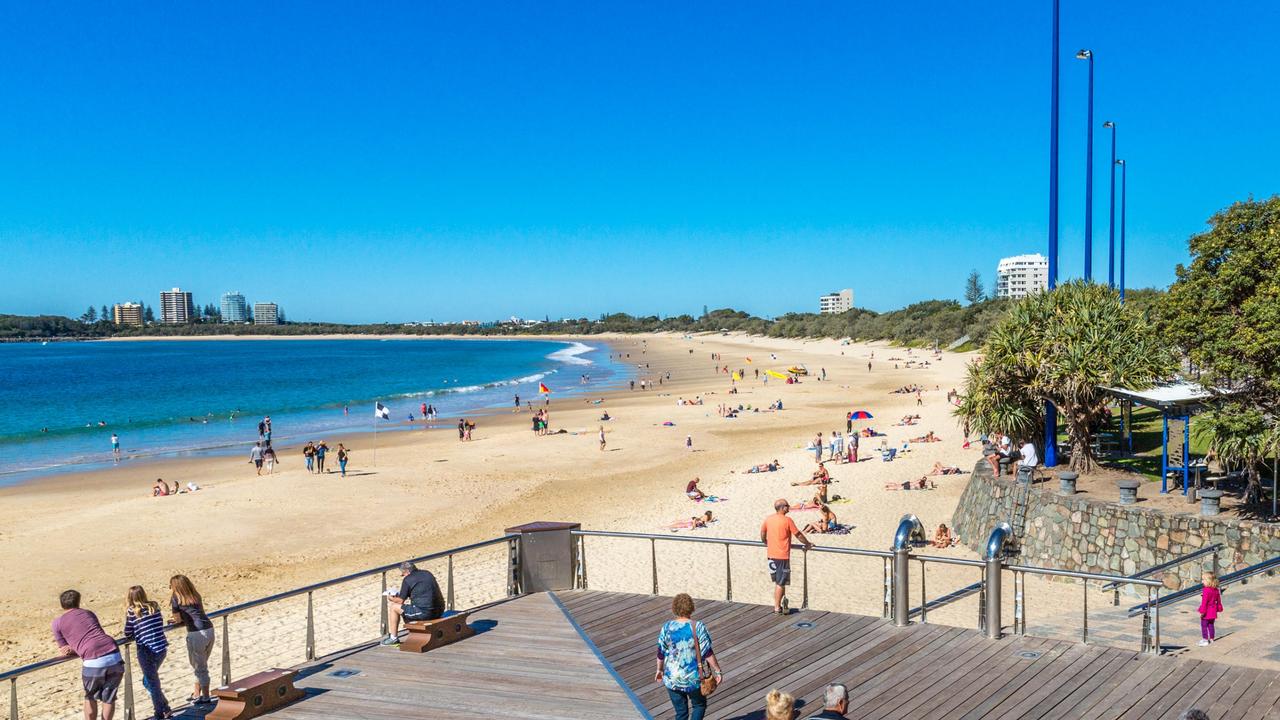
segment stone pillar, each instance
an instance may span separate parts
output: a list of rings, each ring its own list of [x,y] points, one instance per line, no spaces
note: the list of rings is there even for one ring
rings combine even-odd
[[[1223,490],[1211,489],[1199,490],[1199,494],[1201,501],[1201,507],[1200,514],[1203,516],[1217,516],[1220,511],[1220,500],[1223,494]]]
[[[1137,503],[1138,497],[1138,489],[1141,485],[1141,481],[1135,480],[1119,480],[1117,484],[1119,491],[1119,504],[1124,505],[1133,505]]]
[[[575,569],[577,562],[577,542],[570,532],[580,528],[580,524],[564,522],[534,522],[505,529],[506,534],[519,534],[519,574],[522,593],[528,594],[554,590],[573,590]]]
[[[1076,485],[1078,477],[1078,473],[1067,471],[1063,471],[1058,473],[1060,482],[1059,495],[1068,496],[1076,494]]]

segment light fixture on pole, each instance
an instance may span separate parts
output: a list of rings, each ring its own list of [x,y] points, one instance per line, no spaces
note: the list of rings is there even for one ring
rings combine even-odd
[[[1115,260],[1116,182],[1116,137],[1117,131],[1116,124],[1112,121],[1103,122],[1103,127],[1111,129],[1110,202],[1109,217],[1108,272],[1108,283],[1110,287],[1115,288]]]
[[[1093,146],[1094,60],[1091,50],[1083,49],[1076,54],[1076,59],[1088,60],[1088,99],[1087,124],[1086,198],[1084,256],[1084,278],[1088,281],[1092,280],[1092,262],[1093,258],[1092,237],[1092,192],[1093,170]]]

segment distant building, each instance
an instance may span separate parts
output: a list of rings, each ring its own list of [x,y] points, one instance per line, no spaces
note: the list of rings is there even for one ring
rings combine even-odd
[[[250,320],[247,303],[244,296],[237,291],[223,293],[221,300],[222,323],[246,323]]]
[[[120,325],[142,327],[144,324],[144,310],[141,304],[125,302],[127,303],[116,303],[113,308],[113,320],[116,325]]]
[[[253,321],[255,325],[274,325],[279,324],[279,309],[277,304],[273,303],[255,303],[253,313]]]
[[[853,308],[853,292],[850,288],[820,296],[819,300],[820,314],[836,314],[845,312]]]
[[[1048,258],[1039,254],[1027,254],[1003,258],[998,262],[997,276],[996,297],[1016,299],[1048,288]]]
[[[182,291],[178,288],[174,288],[170,291],[161,291],[161,316],[160,320],[162,324],[186,324],[191,322],[194,314],[194,308],[192,298],[192,293]]]

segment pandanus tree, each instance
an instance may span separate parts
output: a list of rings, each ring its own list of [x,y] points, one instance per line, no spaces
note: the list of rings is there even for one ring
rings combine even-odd
[[[987,338],[981,358],[969,365],[964,395],[956,412],[974,430],[985,433],[1002,432],[1016,437],[1033,438],[1043,437],[1043,403],[1053,403],[1066,427],[1071,447],[1070,469],[1085,475],[1097,466],[1091,440],[1107,417],[1109,397],[1105,387],[1145,388],[1172,375],[1176,365],[1143,313],[1122,303],[1116,291],[1103,285],[1076,281],[1028,297],[1012,305]]]
[[[1261,499],[1261,480],[1259,471],[1269,453],[1273,456],[1280,448],[1280,426],[1260,410],[1238,401],[1227,400],[1197,417],[1194,429],[1198,437],[1206,440],[1211,450],[1222,462],[1239,466],[1244,473],[1247,484],[1244,499],[1247,504],[1257,504]]]

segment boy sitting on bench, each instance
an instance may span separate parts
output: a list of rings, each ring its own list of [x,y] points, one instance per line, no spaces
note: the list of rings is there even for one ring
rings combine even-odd
[[[442,617],[444,609],[444,600],[438,584],[432,573],[419,569],[413,563],[405,561],[398,566],[403,579],[398,593],[387,596],[390,624],[390,633],[380,644],[389,646],[400,644],[398,634],[401,621],[418,621],[433,620]]]

